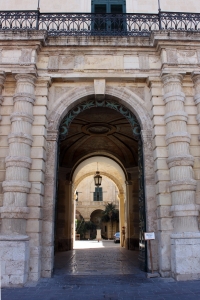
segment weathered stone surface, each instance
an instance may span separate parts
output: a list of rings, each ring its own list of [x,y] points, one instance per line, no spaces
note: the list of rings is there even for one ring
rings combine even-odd
[[[199,277],[197,269],[199,237],[191,238],[192,232],[198,232],[198,215],[200,200],[200,149],[198,140],[200,119],[200,76],[198,72],[188,75],[198,68],[200,60],[198,45],[200,41],[200,36],[197,31],[190,35],[186,32],[159,32],[152,33],[151,37],[93,37],[47,37],[46,32],[33,30],[29,32],[23,31],[16,32],[10,31],[5,34],[1,31],[0,67],[4,72],[0,71],[0,112],[1,118],[0,131],[0,200],[2,224],[1,229],[2,233],[10,231],[10,236],[17,230],[19,234],[29,234],[30,241],[2,240],[5,250],[1,249],[3,285],[23,285],[27,279],[36,281],[42,276],[47,277],[51,276],[53,268],[54,238],[57,176],[57,159],[59,128],[64,116],[79,103],[89,99],[97,98],[115,100],[133,113],[140,124],[143,144],[145,194],[147,230],[156,232],[156,239],[153,245],[153,264],[163,277],[172,275],[176,278],[185,280]],[[138,237],[137,224],[138,181],[133,179],[126,196],[125,183],[117,178],[109,177],[119,189],[120,208],[125,213],[120,222],[127,225],[127,233]],[[58,209],[60,219],[58,223],[63,243],[71,247],[74,227],[72,213],[74,209],[74,187],[68,182],[62,192],[66,199],[71,199],[67,207],[64,202]],[[174,237],[171,233],[189,232],[184,238]],[[183,262],[181,250],[185,244],[187,260]],[[137,176],[130,167],[126,169],[127,175]],[[70,175],[71,169],[59,175],[63,178]],[[69,219],[67,228],[63,227],[65,218]],[[178,40],[179,48],[174,45]],[[93,206],[99,209],[99,203]],[[192,254],[188,250],[191,244]]]
[[[1,270],[2,278],[2,282],[3,286],[23,286],[26,282],[28,277],[29,251],[29,244],[28,237],[19,235],[20,236],[10,236],[12,235],[7,236],[1,235],[0,238],[0,260],[3,267]]]

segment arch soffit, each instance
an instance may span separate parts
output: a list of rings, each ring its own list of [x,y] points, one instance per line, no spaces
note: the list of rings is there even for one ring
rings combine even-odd
[[[94,86],[84,86],[86,87],[74,88],[62,95],[55,103],[50,112],[48,119],[49,123],[48,130],[58,130],[60,124],[65,115],[74,107],[78,104],[87,99],[87,97],[94,95]],[[145,106],[145,102],[137,95],[127,88],[123,87],[112,87],[106,86],[106,96],[112,97],[131,111],[136,117],[140,124],[142,130],[150,130],[152,127],[152,123],[148,112]]]
[[[113,176],[112,175],[105,172],[102,172],[101,170],[101,175],[103,175],[107,177],[113,181],[115,183],[119,190],[119,193],[122,194],[124,193],[123,187],[121,183]],[[89,176],[94,175],[94,172],[89,172],[87,173],[82,176],[77,180],[74,183],[74,185],[75,189],[76,189],[80,182],[85,179],[85,178]]]
[[[117,158],[113,155],[109,153],[103,151],[99,151],[97,152],[91,152],[91,153],[84,156],[79,160],[77,162],[72,169],[71,174],[71,181],[73,181],[73,175],[76,169],[79,165],[79,164],[85,160],[90,158],[93,157],[102,156],[110,159],[113,160],[120,166],[124,173],[125,179],[128,180],[127,174],[126,170],[118,158]]]

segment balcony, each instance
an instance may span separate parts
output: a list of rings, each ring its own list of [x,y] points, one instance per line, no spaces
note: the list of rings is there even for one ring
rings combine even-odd
[[[49,36],[149,36],[152,31],[164,30],[173,31],[181,31],[200,32],[200,13],[160,12],[157,14],[99,14],[85,13],[40,13],[38,9],[37,11],[0,11],[0,30],[6,31],[11,30],[46,30]]]

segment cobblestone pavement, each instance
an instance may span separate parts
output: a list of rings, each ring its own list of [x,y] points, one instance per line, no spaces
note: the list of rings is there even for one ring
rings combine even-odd
[[[54,276],[49,279],[41,279],[37,285],[30,283],[24,288],[18,288],[2,289],[2,300],[69,300],[73,299],[78,300],[118,300],[151,299],[158,300],[191,299],[200,300],[200,281],[177,282],[170,278],[166,279],[161,278],[147,279],[145,273],[139,270],[137,259],[138,253],[134,251],[129,251],[122,249],[117,245],[110,241],[103,242],[89,241],[87,242],[77,242],[75,250],[57,254],[55,260],[55,267]]]

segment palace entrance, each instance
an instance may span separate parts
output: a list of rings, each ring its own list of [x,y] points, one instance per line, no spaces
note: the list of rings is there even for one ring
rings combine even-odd
[[[86,221],[95,223],[95,218],[100,220],[101,212],[107,203],[115,203],[119,212],[119,224],[113,226],[113,232],[108,228],[110,224],[101,224],[101,239],[109,238],[116,229],[122,233],[121,227],[125,227],[125,236],[124,247],[129,250],[137,251],[141,270],[146,270],[148,266],[148,250],[143,239],[143,231],[156,231],[156,215],[155,186],[153,164],[152,137],[151,121],[143,102],[137,96],[119,88],[114,89],[108,86],[106,91],[105,99],[95,99],[93,87],[87,89],[80,87],[75,94],[67,93],[57,100],[49,116],[49,121],[46,168],[45,199],[44,206],[48,214],[43,222],[44,231],[43,238],[43,249],[51,249],[55,251],[47,258],[45,254],[45,265],[49,265],[49,271],[45,270],[44,274],[52,274],[54,258],[53,253],[72,251],[75,245],[77,216],[81,216]],[[102,193],[97,198],[97,191],[94,184],[93,178],[97,170],[97,162],[102,179]],[[152,246],[154,269],[157,269],[158,258],[157,253],[157,242],[155,241]],[[90,229],[83,238],[96,239],[95,230]],[[81,206],[84,202],[87,209],[83,211]],[[103,182],[109,184],[103,187]],[[106,200],[106,195],[111,197]]]
[[[57,191],[55,233],[55,251],[58,252],[70,250],[74,248],[75,240],[95,240],[99,239],[106,240],[112,240],[115,232],[120,232],[120,245],[126,249],[138,251],[141,269],[146,270],[147,264],[146,245],[143,239],[143,233],[146,229],[145,201],[142,146],[140,125],[134,115],[127,109],[115,101],[108,100],[96,102],[93,99],[80,104],[68,113],[64,118],[60,126],[60,137],[59,142]],[[101,186],[96,187],[94,183],[94,175],[98,170],[102,177],[102,182]],[[105,216],[106,207],[113,207],[113,211],[107,212],[107,216]],[[113,217],[118,211],[118,219]]]

